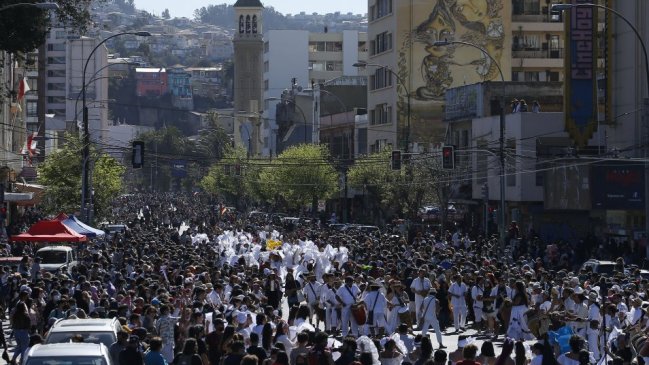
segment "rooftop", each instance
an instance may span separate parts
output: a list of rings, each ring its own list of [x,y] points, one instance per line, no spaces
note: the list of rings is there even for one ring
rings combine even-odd
[[[237,0],[237,1],[234,5],[234,7],[263,7],[262,3],[258,0]]]

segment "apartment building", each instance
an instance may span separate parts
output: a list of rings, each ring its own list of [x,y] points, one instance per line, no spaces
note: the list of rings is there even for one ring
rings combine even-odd
[[[281,98],[285,90],[311,89],[315,85],[346,76],[359,76],[359,69],[353,65],[360,60],[366,60],[368,53],[367,33],[350,30],[333,33],[328,32],[316,33],[298,30],[270,30],[265,33],[264,40],[264,121],[262,127],[263,155],[273,155],[277,153],[277,124],[275,120],[277,99]],[[306,125],[296,126],[297,133],[305,134]],[[310,142],[314,134],[311,128],[306,133]],[[305,110],[304,114],[312,114],[312,110]]]
[[[63,136],[66,131],[72,131],[81,126],[82,112],[83,71],[86,61],[89,61],[85,79],[86,85],[86,104],[88,108],[88,115],[90,134],[93,141],[104,141],[108,125],[108,89],[107,50],[104,46],[100,46],[89,59],[90,54],[100,41],[93,37],[80,37],[63,28],[52,28],[39,52],[39,61],[44,65],[40,68],[39,99],[43,100],[43,115],[39,116],[39,120],[45,121],[46,134],[45,149],[46,153],[57,148],[64,141]]]

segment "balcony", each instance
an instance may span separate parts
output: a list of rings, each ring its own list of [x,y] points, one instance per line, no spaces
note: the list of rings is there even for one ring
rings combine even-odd
[[[544,50],[540,49],[536,49],[513,47],[512,52],[512,58],[523,58],[528,59],[532,58],[537,59],[563,59],[564,51],[562,48],[554,49],[548,49]]]

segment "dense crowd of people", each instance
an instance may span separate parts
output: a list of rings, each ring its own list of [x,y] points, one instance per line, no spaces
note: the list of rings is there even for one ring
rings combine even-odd
[[[17,267],[0,267],[0,303],[5,308],[17,346],[10,361],[15,361],[31,346],[41,342],[52,324],[66,318],[118,318],[123,329],[109,351],[114,364],[269,365],[397,365],[401,364],[472,365],[583,365],[605,359],[615,364],[643,363],[649,356],[647,303],[649,285],[639,269],[618,258],[613,272],[606,276],[573,266],[567,244],[546,244],[533,239],[505,257],[496,241],[480,237],[472,239],[456,232],[420,232],[405,236],[395,229],[372,233],[350,230],[342,232],[315,221],[286,227],[263,217],[252,219],[209,202],[205,197],[160,194],[128,196],[115,200],[111,223],[125,223],[129,230],[78,246],[79,264],[66,273],[45,273],[31,257],[33,244],[7,246],[7,251],[26,257]],[[457,351],[446,353],[447,338],[449,334],[460,334]],[[85,341],[81,335],[69,341]],[[499,355],[494,349],[503,342]]]

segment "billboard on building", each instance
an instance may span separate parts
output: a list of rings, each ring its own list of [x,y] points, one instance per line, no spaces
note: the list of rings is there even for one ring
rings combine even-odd
[[[544,177],[544,208],[547,210],[591,210],[591,199],[589,173],[590,166],[586,165],[567,165],[565,166],[558,166],[546,171]]]
[[[640,210],[644,209],[644,188],[645,180],[643,163],[626,162],[622,161],[618,162],[613,161],[592,166],[590,175],[591,181],[591,192],[593,209],[618,210]]]
[[[577,146],[585,146],[597,127],[598,112],[597,91],[597,25],[597,7],[585,6],[583,7],[576,7],[567,12],[564,21],[567,36],[565,40],[565,89],[564,100],[566,130]],[[584,4],[593,2],[589,0],[572,0],[568,3],[577,4]]]
[[[441,47],[433,46],[437,40],[452,40],[472,43],[482,48],[497,61],[507,81],[511,74],[511,15],[511,1],[495,0],[470,1],[464,0],[402,0],[393,2],[398,6],[396,13],[398,17],[394,48],[398,51],[397,73],[407,84],[411,97],[411,122],[417,134],[413,136],[415,140],[425,142],[427,137],[432,142],[439,142],[440,138],[437,132],[443,133],[444,127],[442,123],[446,89],[487,81],[500,81],[501,77],[496,64],[480,50],[473,47],[456,44]],[[402,127],[407,119],[407,99],[405,90],[399,89],[399,122]]]

